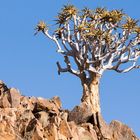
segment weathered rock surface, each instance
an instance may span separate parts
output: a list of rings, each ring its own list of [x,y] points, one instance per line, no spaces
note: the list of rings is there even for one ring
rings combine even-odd
[[[31,97],[22,96],[18,90],[14,88],[9,88],[0,80],[0,140],[140,140],[135,135],[133,131],[127,126],[118,121],[112,121],[108,126],[105,122],[100,114],[96,114],[96,116],[93,113],[90,117],[86,118],[83,111],[78,106],[72,111],[62,110],[61,106],[61,102],[59,97],[55,97],[49,100],[47,99]],[[94,118],[98,115],[99,121]],[[83,120],[84,117],[84,122]]]

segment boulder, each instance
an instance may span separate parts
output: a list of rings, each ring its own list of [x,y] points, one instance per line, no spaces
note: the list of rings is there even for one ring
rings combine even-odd
[[[41,111],[37,113],[36,112],[35,116],[39,121],[43,128],[47,127],[49,123],[49,113],[48,113],[44,111]]]
[[[10,108],[11,106],[11,105],[8,99],[8,94],[7,93],[2,95],[1,94],[0,101],[0,107],[3,108]]]
[[[109,126],[110,130],[112,134],[112,139],[115,140],[139,140],[135,135],[131,128],[130,128],[126,125],[121,123],[121,122],[115,120],[111,122]]]
[[[17,107],[19,107],[20,103],[21,95],[18,89],[12,88],[10,88],[9,92],[8,96],[9,94],[9,98],[11,105],[12,108]]]

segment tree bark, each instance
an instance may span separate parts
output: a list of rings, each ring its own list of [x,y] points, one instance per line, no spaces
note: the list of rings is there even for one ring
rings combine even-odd
[[[93,73],[92,72],[91,78],[88,80],[84,80],[82,81],[83,91],[83,97],[82,95],[81,103],[86,105],[89,111],[90,108],[90,110],[93,114],[98,113],[100,113],[101,112],[100,105],[99,89],[99,85],[100,79],[101,76],[97,74]]]
[[[84,123],[88,122],[93,124],[93,126],[97,126],[97,127],[100,131],[100,125],[102,121],[101,116],[100,102],[99,93],[99,84],[101,76],[101,75],[96,74],[94,73],[90,73],[90,79],[87,79],[84,73],[81,77],[81,80],[83,88],[83,95],[81,99],[81,104],[78,106],[74,107],[74,109],[69,113],[69,117],[68,119],[69,121],[73,121],[78,124]]]

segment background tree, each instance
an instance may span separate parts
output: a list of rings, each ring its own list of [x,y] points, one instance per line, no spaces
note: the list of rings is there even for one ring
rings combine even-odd
[[[57,52],[63,56],[66,67],[62,68],[58,61],[57,63],[58,69],[58,73],[65,72],[69,72],[80,78],[83,89],[83,95],[81,99],[81,104],[83,105],[94,114],[101,112],[100,106],[99,95],[99,87],[100,79],[103,74],[104,70],[114,70],[120,73],[124,73],[136,68],[140,68],[140,67],[137,63],[138,59],[140,56],[140,47],[139,49],[140,41],[140,27],[137,20],[133,19],[127,15],[121,10],[114,10],[110,11],[104,8],[97,8],[93,10],[86,8],[80,11],[72,5],[65,5],[61,10],[57,17],[56,24],[58,25],[56,30],[50,36],[48,26],[42,21],[40,21],[36,28],[37,32],[42,31],[47,37],[55,42],[57,47]],[[76,64],[76,70],[74,68]]]

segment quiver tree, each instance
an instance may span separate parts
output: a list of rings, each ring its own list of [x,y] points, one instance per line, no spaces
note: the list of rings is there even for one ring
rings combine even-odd
[[[140,56],[140,47],[139,49],[140,41],[140,26],[138,26],[138,21],[124,14],[122,10],[115,10],[109,11],[104,8],[97,8],[93,11],[87,8],[82,9],[84,10],[79,11],[72,5],[65,5],[61,10],[59,14],[58,12],[56,23],[58,25],[56,30],[50,35],[48,27],[42,20],[37,26],[37,31],[41,31],[50,39],[56,43],[57,48],[57,52],[63,56],[66,67],[62,68],[59,62],[57,62],[58,69],[58,73],[65,72],[69,72],[74,75],[80,78],[83,89],[83,95],[81,99],[81,104],[85,104],[89,110],[93,113],[100,113],[99,92],[99,87],[100,79],[102,75],[105,70],[115,70],[116,72],[123,73],[129,72],[131,70],[140,67],[137,63],[137,61]],[[76,70],[72,67],[76,65]]]

